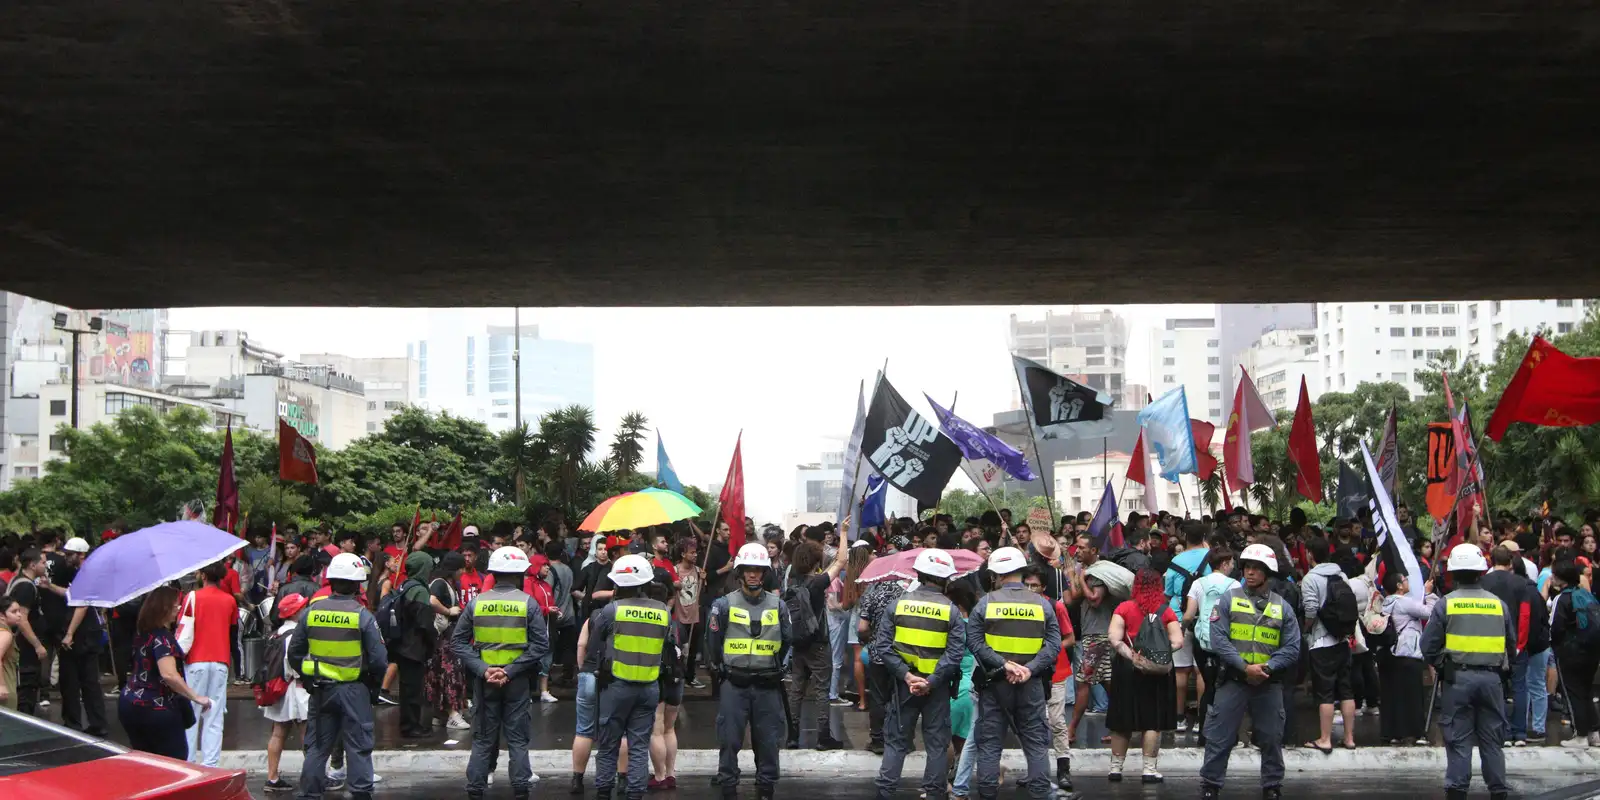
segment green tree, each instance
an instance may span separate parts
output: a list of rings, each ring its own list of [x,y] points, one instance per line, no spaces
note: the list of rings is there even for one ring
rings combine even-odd
[[[273,476],[259,473],[249,476],[239,481],[239,499],[241,513],[247,517],[252,528],[265,529],[275,523],[280,529],[290,524],[303,525],[305,516],[310,511],[310,503],[304,495],[297,491],[291,491],[280,481]]]
[[[643,457],[643,444],[649,424],[647,419],[642,413],[632,412],[623,417],[615,434],[610,450],[610,463],[618,476],[627,476],[635,472]]]

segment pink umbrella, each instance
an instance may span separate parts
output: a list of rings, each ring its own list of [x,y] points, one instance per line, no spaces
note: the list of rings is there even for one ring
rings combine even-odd
[[[858,579],[858,583],[870,583],[891,580],[910,580],[916,577],[913,566],[922,549],[918,548],[876,558],[867,568]],[[983,566],[983,559],[973,552],[965,549],[947,551],[954,561],[958,575],[969,573],[977,570]]]

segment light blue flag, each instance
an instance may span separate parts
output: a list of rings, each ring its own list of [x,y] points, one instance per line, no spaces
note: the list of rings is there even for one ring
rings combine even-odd
[[[666,488],[679,494],[683,493],[683,486],[672,465],[665,449],[663,440],[657,430],[658,441],[657,462],[657,478]]]
[[[1168,392],[1139,412],[1137,420],[1146,432],[1146,442],[1157,458],[1161,476],[1171,482],[1177,482],[1182,473],[1197,473],[1197,457],[1184,388],[1180,386]]]

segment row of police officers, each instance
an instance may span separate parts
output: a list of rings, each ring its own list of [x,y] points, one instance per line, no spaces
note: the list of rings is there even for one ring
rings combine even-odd
[[[1072,792],[1069,768],[1048,779],[1047,679],[1062,644],[1052,601],[1023,587],[1027,558],[1018,548],[997,549],[986,563],[997,585],[965,618],[942,591],[957,569],[948,552],[924,549],[913,564],[917,579],[880,617],[869,649],[893,677],[884,726],[885,750],[876,785],[880,800],[895,793],[914,732],[920,727],[927,756],[921,788],[929,800],[945,799],[951,701],[960,682],[963,653],[974,654],[976,793],[981,800],[996,798],[1003,736],[1014,730],[1027,760],[1027,786],[1034,800]],[[1261,779],[1265,800],[1277,800],[1284,775],[1282,681],[1292,675],[1301,650],[1295,610],[1267,585],[1280,568],[1272,548],[1252,544],[1240,554],[1242,582],[1215,605],[1210,619],[1213,654],[1220,662],[1215,699],[1205,721],[1206,747],[1201,774],[1204,798],[1217,798],[1244,715],[1251,717],[1261,755]],[[367,570],[358,557],[342,553],[327,568],[332,595],[308,605],[288,647],[312,699],[298,799],[320,799],[328,756],[338,743],[347,753],[350,796],[370,800],[372,788],[373,711],[365,676],[383,674],[387,655],[375,618],[354,599]],[[748,729],[757,767],[755,781],[761,800],[772,798],[779,775],[779,754],[786,726],[781,683],[791,637],[788,612],[776,594],[763,589],[772,564],[764,545],[743,546],[734,558],[738,588],[713,603],[707,623],[708,656],[723,685],[716,722],[720,750],[716,781],[725,798],[736,797],[740,776],[737,757]],[[530,563],[520,549],[504,546],[491,555],[489,569],[496,582],[465,609],[450,645],[472,676],[475,722],[466,786],[468,798],[482,798],[502,737],[509,749],[513,796],[528,798],[533,778],[528,754],[532,680],[549,644],[543,613],[520,586]],[[1500,746],[1505,720],[1501,687],[1516,645],[1509,609],[1477,583],[1487,564],[1476,546],[1460,545],[1449,554],[1448,568],[1459,588],[1436,606],[1421,643],[1423,654],[1438,668],[1443,694],[1449,800],[1465,799],[1473,744],[1480,748],[1484,776],[1495,800],[1508,794]],[[670,627],[669,607],[644,593],[655,569],[640,555],[627,555],[612,563],[613,602],[591,617],[589,641],[599,649],[596,790],[601,799],[613,796],[621,741],[628,742],[625,796],[640,799],[647,788],[649,746]]]

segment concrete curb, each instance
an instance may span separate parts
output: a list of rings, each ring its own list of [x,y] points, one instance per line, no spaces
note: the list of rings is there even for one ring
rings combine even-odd
[[[1391,774],[1444,773],[1446,755],[1441,747],[1372,747],[1326,755],[1302,748],[1286,750],[1286,765],[1289,773],[1324,774]],[[865,778],[875,776],[882,758],[864,751],[785,751],[781,756],[781,772],[786,776]],[[1513,774],[1600,774],[1600,750],[1547,747],[1506,749],[1507,771]],[[465,774],[469,748],[466,744],[451,750],[386,750],[373,752],[375,769],[379,774],[408,773]],[[1199,773],[1203,752],[1196,747],[1166,749],[1161,753],[1160,768],[1168,776]],[[537,750],[530,753],[533,770],[546,778],[571,774],[571,751]],[[679,750],[677,764],[679,775],[712,775],[717,770],[717,750]],[[1090,778],[1103,774],[1109,765],[1109,749],[1073,750],[1073,774]],[[222,754],[222,768],[265,772],[265,751],[227,751]],[[1252,749],[1235,749],[1229,771],[1237,775],[1257,774],[1260,755]],[[299,774],[303,754],[297,751],[283,753],[281,768],[287,775]],[[1005,750],[1002,763],[1014,774],[1026,767],[1020,750]],[[916,752],[907,757],[903,775],[910,777],[922,774],[923,756]],[[753,776],[754,763],[749,749],[740,752],[741,771]],[[1141,757],[1135,752],[1129,755],[1126,768],[1133,775],[1142,769]]]

